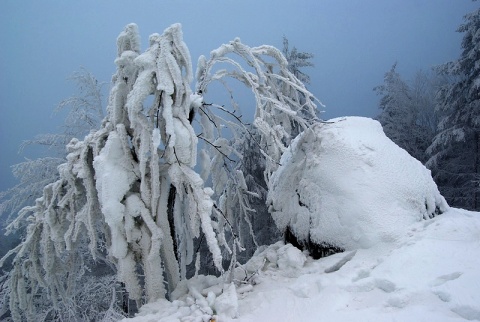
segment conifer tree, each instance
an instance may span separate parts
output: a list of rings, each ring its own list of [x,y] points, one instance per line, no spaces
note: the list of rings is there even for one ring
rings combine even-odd
[[[458,32],[464,33],[462,44],[462,52],[458,60],[443,65],[438,68],[440,73],[451,78],[453,82],[442,87],[439,93],[439,100],[437,108],[441,116],[438,132],[428,150],[430,156],[427,165],[432,171],[440,190],[450,204],[469,209],[480,209],[479,191],[480,163],[480,37],[480,8],[473,12],[465,16],[465,23],[458,28]]]
[[[385,75],[383,84],[374,88],[374,89],[381,98],[379,104],[381,112],[376,118],[382,125],[385,133],[391,140],[411,154],[415,158],[423,163],[427,160],[426,150],[431,143],[432,139],[435,135],[438,122],[438,114],[435,110],[436,99],[435,96],[442,81],[436,74],[419,71],[417,73],[411,82],[406,82],[396,70],[397,64],[395,63],[390,70]]]

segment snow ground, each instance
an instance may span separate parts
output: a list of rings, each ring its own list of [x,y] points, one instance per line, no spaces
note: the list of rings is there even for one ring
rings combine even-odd
[[[360,249],[337,254],[317,260],[308,257],[292,246],[279,242],[257,253],[248,263],[237,269],[235,276],[240,280],[245,273],[250,283],[237,283],[236,291],[230,284],[222,288],[223,282],[220,278],[199,276],[181,285],[177,290],[173,302],[162,300],[143,306],[137,317],[123,321],[209,321],[213,313],[217,314],[216,321],[390,321],[451,321],[480,320],[480,214],[452,208],[445,213],[430,220],[414,223],[404,230],[401,237],[393,243],[379,243],[368,249]]]

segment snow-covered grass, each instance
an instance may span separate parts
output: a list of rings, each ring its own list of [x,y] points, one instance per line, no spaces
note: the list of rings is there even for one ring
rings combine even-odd
[[[172,302],[162,300],[143,306],[137,316],[129,321],[207,321],[216,313],[216,321],[430,321],[447,321],[480,320],[480,214],[452,208],[445,213],[430,220],[414,223],[394,242],[381,242],[368,249],[360,249],[337,254],[317,260],[310,258],[289,244],[277,243],[261,250],[246,264],[236,270],[236,278],[242,280],[246,275],[246,281],[236,283],[236,290],[230,285],[225,286],[220,278],[200,276],[180,285]]]

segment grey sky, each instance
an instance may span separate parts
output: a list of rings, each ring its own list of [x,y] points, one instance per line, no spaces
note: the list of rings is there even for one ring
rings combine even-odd
[[[326,105],[324,118],[347,115],[376,116],[378,100],[371,88],[382,83],[384,74],[396,60],[400,73],[406,78],[410,77],[419,69],[425,69],[457,58],[460,53],[461,34],[455,32],[464,15],[478,7],[479,3],[468,0],[244,0],[208,0],[196,1],[166,0],[161,1],[145,0],[129,1],[121,0],[44,1],[2,0],[0,4],[0,108],[0,191],[10,187],[13,183],[9,166],[22,160],[24,156],[17,153],[19,143],[40,133],[57,132],[63,117],[52,117],[53,108],[63,99],[73,94],[74,86],[65,80],[82,65],[100,80],[108,82],[115,70],[116,37],[126,24],[133,22],[138,24],[142,37],[142,48],[145,49],[150,33],[161,32],[172,23],[179,22],[183,25],[184,39],[190,50],[194,66],[199,55],[209,55],[210,51],[238,36],[245,43],[251,46],[270,44],[281,48],[283,34],[300,50],[315,54],[315,68],[307,70],[311,77],[310,90]]]

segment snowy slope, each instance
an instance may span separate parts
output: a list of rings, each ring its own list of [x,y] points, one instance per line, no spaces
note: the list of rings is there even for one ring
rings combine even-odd
[[[179,284],[170,301],[162,300],[143,306],[134,321],[209,321],[214,318],[218,321],[445,321],[480,320],[480,214],[448,207],[426,168],[387,138],[378,122],[365,118],[352,117],[334,120],[330,123],[318,125],[300,135],[282,157],[282,164],[272,178],[272,191],[269,196],[277,226],[290,225],[300,237],[312,236],[316,241],[339,245],[348,251],[316,260],[289,244],[278,243],[260,248],[249,262],[235,269],[233,283],[226,283],[226,279],[209,276],[199,276]]]
[[[259,253],[248,263],[237,270],[237,279],[246,272],[252,284],[240,284],[233,295],[231,286],[222,294],[222,280],[212,277],[200,277],[185,284],[177,294],[178,300],[171,302],[161,301],[145,305],[138,316],[130,321],[208,321],[212,313],[218,313],[217,321],[431,321],[451,321],[480,320],[480,214],[452,208],[445,213],[433,219],[412,224],[405,234],[394,243],[380,243],[370,248],[341,253],[317,260],[308,258],[291,245],[275,244]],[[236,318],[229,317],[236,313]]]

